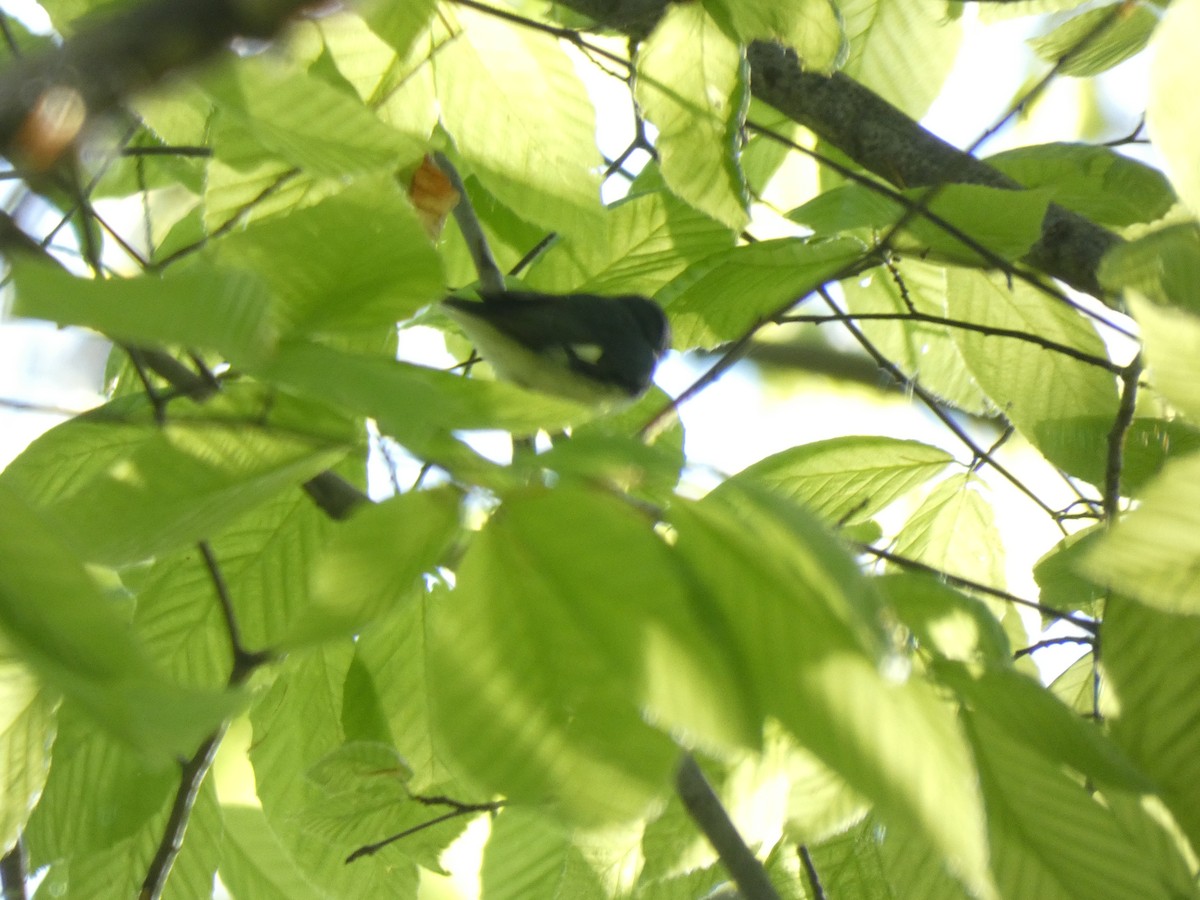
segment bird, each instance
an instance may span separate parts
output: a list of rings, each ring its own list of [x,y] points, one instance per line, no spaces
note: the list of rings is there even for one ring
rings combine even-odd
[[[438,305],[458,325],[499,377],[533,390],[590,404],[610,406],[631,402],[649,389],[657,363],[669,347],[670,331],[663,309],[648,298],[636,295],[608,296],[581,294],[555,295],[520,291],[480,292],[480,301],[451,296]]]

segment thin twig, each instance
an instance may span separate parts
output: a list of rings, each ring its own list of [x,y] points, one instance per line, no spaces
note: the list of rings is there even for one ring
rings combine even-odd
[[[1099,631],[1097,623],[1045,605],[966,578],[950,574],[927,564],[869,544],[860,543],[855,545],[858,550],[906,569],[931,575],[948,584],[981,593],[1037,611],[1044,615],[1066,621],[1094,635]]]
[[[973,454],[975,458],[986,461],[990,467],[1009,482],[1057,523],[1054,510],[1026,485],[993,457],[971,437],[918,381],[907,376],[878,349],[853,322],[847,319],[844,326],[878,365],[894,378],[907,386],[926,406]],[[817,291],[835,313],[846,316],[825,289]]]
[[[372,855],[391,844],[439,824],[460,817],[485,812],[496,812],[506,803],[502,800],[476,804],[462,803],[446,797],[427,798],[413,795],[413,799],[426,805],[448,805],[452,807],[450,811],[373,843],[361,846],[346,857],[345,863],[349,864],[360,858]]]
[[[805,870],[806,875],[811,894],[811,900],[828,900],[810,852],[806,844],[799,844],[798,853]]]
[[[771,883],[763,866],[745,843],[692,755],[684,752],[676,772],[676,791],[689,815],[716,851],[719,859],[737,886],[743,900],[780,900],[779,895]]]
[[[504,276],[494,258],[480,222],[476,214],[461,177],[453,163],[441,152],[433,154],[436,165],[446,176],[459,195],[459,200],[453,209],[453,213],[479,277],[483,291],[491,293],[499,293],[505,290]]]
[[[1118,410],[1112,427],[1107,437],[1108,448],[1106,465],[1103,504],[1104,517],[1110,525],[1115,523],[1119,512],[1121,492],[1120,484],[1124,461],[1124,448],[1125,440],[1134,418],[1139,379],[1143,366],[1140,354],[1121,372],[1122,388]]]
[[[1044,639],[1015,651],[1012,656],[1014,660],[1030,655],[1044,648],[1068,644],[1085,644],[1091,647],[1095,642],[1095,637],[1071,636],[1059,637]]]
[[[786,315],[776,320],[782,323],[803,323],[824,324],[832,322],[877,320],[888,321],[907,321],[940,325],[949,328],[976,332],[991,337],[1011,338],[1033,344],[1116,374],[1121,373],[1126,369],[1106,358],[1093,355],[1064,344],[1021,330],[997,327],[969,321],[923,313],[915,311],[901,313],[851,313],[823,315]]]
[[[179,783],[163,833],[147,871],[139,895],[139,900],[158,900],[164,890],[173,865],[181,850],[196,798],[228,726],[227,719],[207,736],[193,755],[182,764]],[[271,659],[271,654],[264,651],[248,651],[244,647],[228,587],[215,554],[207,541],[200,541],[198,547],[213,585],[231,649],[232,663],[226,686],[231,689],[243,684],[253,671]]]

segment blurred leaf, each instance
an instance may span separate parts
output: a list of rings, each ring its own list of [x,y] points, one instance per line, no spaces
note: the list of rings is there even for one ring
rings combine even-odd
[[[657,293],[657,298],[665,307],[671,322],[674,346],[680,349],[710,348],[738,337],[765,318],[782,312],[824,283],[840,275],[862,256],[863,246],[853,239],[818,241],[784,238],[736,247],[721,253],[712,254],[687,269]]]
[[[1034,680],[1009,668],[988,667],[972,673],[963,663],[940,660],[934,663],[933,674],[940,682],[949,686],[976,717],[985,717],[1028,750],[1033,750],[1050,763],[1069,765],[1090,781],[1102,786],[1140,793],[1152,792],[1153,786],[1144,774],[1134,766],[1117,745],[1092,723],[1082,719]]]
[[[538,429],[557,430],[596,416],[597,411],[575,402],[523,389],[511,383],[464,377],[445,371],[400,362],[390,358],[349,353],[314,343],[287,343],[260,377],[342,409],[377,419],[381,430],[397,439],[416,454],[448,452],[448,434],[455,430],[503,429],[521,434],[535,433]]]
[[[1079,143],[1050,143],[1012,149],[987,157],[985,162],[1027,187],[1051,189],[1053,201],[1100,224],[1115,228],[1157,220],[1168,212],[1176,201],[1175,194],[1165,176],[1157,169],[1123,155],[1108,147]],[[1114,248],[1111,255],[1128,253],[1130,245],[1122,244]]]
[[[396,160],[418,158],[424,151],[425,135],[404,134],[380,121],[372,112],[352,96],[294,68],[284,66],[269,56],[237,57],[226,66],[209,70],[202,85],[221,113],[279,159],[318,176],[335,178],[394,167]]]
[[[806,68],[827,72],[838,66],[845,56],[845,41],[838,7],[828,0],[709,0],[708,4],[718,21],[729,23],[740,42],[746,44],[758,39],[781,42],[795,50]]]
[[[290,214],[259,221],[215,244],[212,253],[219,263],[258,274],[270,287],[288,328],[310,334],[347,332],[374,327],[388,329],[447,292],[439,260],[412,209],[390,177],[370,190],[356,188]]]
[[[349,521],[337,525],[324,545],[317,551],[311,567],[311,601],[290,628],[283,646],[327,639],[356,631],[400,602],[419,584],[420,576],[438,565],[458,529],[458,493],[447,490],[411,492],[359,510]]]
[[[384,0],[368,0],[357,7],[363,18],[374,32],[391,46],[400,55],[407,53],[415,40],[427,26],[434,15],[437,5],[435,0],[419,0],[399,4]]]
[[[1192,455],[1170,462],[1162,475],[1147,488],[1138,506],[1124,516],[1114,528],[1104,535],[1081,562],[1082,573],[1101,585],[1121,592],[1161,611],[1200,615],[1200,536],[1200,455]]]
[[[1053,464],[1092,484],[1102,484],[1107,464],[1107,438],[1118,409],[1115,376],[1099,366],[1023,341],[973,331],[955,330],[954,336],[975,379],[1016,428]],[[1090,320],[1077,311],[1019,281],[1008,285],[1002,277],[953,268],[949,273],[948,310],[951,317],[993,327],[1027,332],[1105,360],[1108,352]]]
[[[222,810],[225,826],[225,840],[219,870],[221,880],[236,900],[318,900],[323,896],[303,875],[273,832],[260,808],[247,806],[223,806]]]
[[[689,623],[685,587],[649,522],[618,500],[598,492],[562,488],[509,495],[470,546],[456,572],[456,589],[431,610],[431,667],[435,719],[445,744],[461,767],[489,789],[516,799],[549,802],[570,821],[596,823],[637,815],[666,790],[677,753],[672,742],[642,721],[643,704],[677,727],[739,739],[754,720],[711,634],[705,636]]]
[[[1023,256],[1041,236],[1042,223],[1051,195],[1049,189],[1015,190],[964,184],[942,185],[927,203],[924,198],[931,192],[926,187],[901,192],[908,200],[935,215],[976,244],[1004,259],[1013,260]],[[821,236],[861,229],[885,231],[909,214],[909,208],[861,184],[851,183],[828,190],[788,214],[788,218],[812,229]],[[938,223],[918,214],[909,220],[904,229],[892,242],[895,249],[905,254],[974,266],[988,262]]]
[[[1179,223],[1158,229],[1136,240],[1117,245],[1104,256],[1099,272],[1100,281],[1108,290],[1135,292],[1135,296],[1143,296],[1157,305],[1196,313],[1200,311],[1200,225],[1193,223]]]
[[[1001,897],[1071,898],[1122,897],[1165,898],[1172,896],[1158,873],[1146,865],[1140,849],[1132,845],[1110,811],[1089,795],[1083,786],[981,714],[963,714],[975,753],[988,814],[988,828],[992,853],[992,867]]]
[[[233,362],[251,363],[272,353],[278,333],[270,305],[270,296],[262,280],[256,274],[235,272],[210,266],[164,277],[148,276],[105,280],[78,278],[54,267],[19,262],[14,271],[17,293],[14,314],[93,328],[117,340],[133,343],[182,345],[188,348],[217,350]]]
[[[534,263],[524,281],[532,289],[560,293],[575,291],[615,295],[623,293],[653,294],[692,263],[732,246],[733,237],[729,230],[684,203],[664,189],[629,198],[605,211],[602,221],[603,228],[581,236],[566,235]]]
[[[432,60],[443,123],[468,167],[493,195],[527,219],[568,235],[594,229],[600,214],[598,168],[602,161],[595,143],[595,111],[569,59],[554,38],[522,28],[463,6],[453,10],[462,27]]]
[[[12,847],[22,833],[34,804],[41,796],[46,783],[50,762],[50,755],[56,732],[56,699],[52,691],[43,687],[28,669],[15,660],[0,658],[0,846]]]
[[[1200,618],[1165,613],[1115,596],[1110,600],[1101,630],[1104,671],[1107,677],[1105,701],[1114,740],[1156,784],[1161,797],[1193,845],[1200,843],[1200,734],[1194,726],[1200,711],[1200,666],[1195,649],[1200,639]]]
[[[752,465],[725,482],[714,491],[719,494],[745,481],[754,481],[787,498],[804,505],[827,525],[838,526],[866,521],[895,500],[944,470],[954,458],[943,450],[919,442],[882,437],[846,436],[798,446],[770,456]]]
[[[1146,6],[1133,4],[1112,4],[1088,10],[1068,20],[1047,34],[1028,41],[1035,53],[1044,61],[1057,64],[1061,58],[1070,54],[1069,58],[1059,69],[1061,74],[1081,77],[1092,76],[1109,69],[1144,49],[1159,22],[1159,15]],[[1106,19],[1111,23],[1097,33]]]
[[[722,620],[731,650],[748,670],[764,711],[779,720],[796,739],[888,818],[919,830],[972,889],[987,889],[982,810],[974,791],[973,768],[950,711],[923,681],[885,677],[880,670],[903,664],[884,647],[877,601],[847,555],[797,507],[757,492],[731,507],[727,497],[710,496],[696,505],[675,504],[670,517],[677,534],[675,546],[703,590],[697,596]]]
[[[941,90],[961,43],[962,29],[958,20],[947,16],[940,4],[930,4],[920,0],[843,0],[838,3],[849,40],[849,57],[840,70],[887,100],[915,120],[921,119]]]
[[[1192,113],[1194,106],[1193,86],[1200,81],[1200,60],[1195,51],[1193,36],[1200,32],[1200,0],[1177,0],[1167,9],[1154,33],[1148,104],[1146,110],[1147,126],[1155,147],[1161,154],[1174,187],[1193,214],[1200,214],[1200,168],[1194,163],[1200,156],[1200,121]]]
[[[932,575],[905,572],[882,576],[874,582],[890,602],[899,620],[912,632],[921,648],[942,658],[970,663],[977,662],[994,665],[1007,665],[1011,658],[1011,647],[1004,629],[984,603],[949,587]]]
[[[163,682],[112,601],[105,597],[58,532],[59,526],[31,507],[8,485],[0,485],[5,516],[0,517],[0,629],[21,660],[47,685],[78,703],[99,725],[159,763],[192,754],[197,744],[233,709],[237,699],[218,692],[185,690]],[[98,531],[99,518],[91,526]]]
[[[1181,419],[1136,417],[1131,424],[1124,441],[1121,476],[1121,490],[1124,495],[1138,496],[1148,484],[1152,484],[1155,478],[1162,470],[1168,460],[1200,451],[1200,430]]]
[[[1192,425],[1200,425],[1200,365],[1197,354],[1200,350],[1200,317],[1190,311],[1157,304],[1135,293],[1127,299],[1141,330],[1148,373],[1156,390],[1178,409]]]
[[[198,423],[172,422],[160,429],[142,428],[139,441],[102,471],[95,471],[68,496],[55,497],[42,511],[58,532],[87,560],[115,564],[141,561],[215,535],[236,518],[287,489],[292,489],[329,467],[345,454],[347,448],[287,433],[203,421]]]
[[[482,900],[526,900],[530,898],[570,896],[579,900],[602,900],[610,896],[573,840],[570,832],[554,821],[527,808],[514,806],[504,809],[493,819],[491,835],[485,848],[480,876]]]
[[[663,178],[675,194],[737,232],[749,223],[747,187],[736,158],[748,99],[748,76],[743,50],[725,33],[700,3],[670,6],[638,51],[636,58],[635,99],[644,114],[658,129],[655,145]]]
[[[915,560],[946,574],[955,575],[992,587],[1001,587],[1005,584],[1004,569],[1005,548],[997,531],[994,512],[984,492],[986,488],[973,474],[966,473],[949,477],[934,488],[901,529],[894,544],[894,551],[897,555]]]
[[[343,796],[336,806],[328,805],[329,819],[319,815],[330,797],[318,782],[306,776],[314,767],[341,749],[347,740],[341,727],[345,680],[354,656],[353,641],[344,639],[293,651],[275,670],[275,680],[251,711],[254,734],[249,753],[258,797],[271,828],[297,869],[312,882],[321,897],[415,897],[419,871],[409,857],[394,847],[347,864],[344,859],[362,843],[383,839],[388,832],[359,833],[355,821],[356,810],[362,817],[362,824],[387,829],[398,807],[394,773],[382,772],[370,782],[377,791],[378,802],[357,807],[354,798]]]
[[[1106,589],[1081,574],[1081,565],[1104,537],[1106,527],[1097,525],[1066,537],[1042,557],[1033,568],[1033,576],[1040,590],[1040,602],[1050,608],[1062,611],[1081,611],[1098,619],[1102,607],[1097,604],[1105,598]]]

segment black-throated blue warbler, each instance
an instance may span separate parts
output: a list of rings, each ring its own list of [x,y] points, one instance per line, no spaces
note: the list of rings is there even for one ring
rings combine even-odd
[[[632,400],[648,390],[657,362],[669,347],[669,327],[662,309],[647,298],[633,295],[607,297],[587,294],[557,295],[507,291],[481,294],[482,302],[453,297],[443,300],[440,307],[458,323],[499,377],[531,389],[592,404],[611,404]]]

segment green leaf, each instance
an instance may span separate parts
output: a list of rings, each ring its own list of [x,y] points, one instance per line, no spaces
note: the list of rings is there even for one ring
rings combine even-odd
[[[1093,580],[1082,576],[1080,570],[1081,564],[1095,549],[1098,542],[1103,540],[1106,526],[1098,525],[1066,537],[1035,564],[1032,574],[1040,590],[1040,602],[1050,608],[1062,611],[1081,611],[1098,619],[1101,608],[1097,603],[1105,598],[1106,591]]]
[[[223,234],[262,218],[292,211],[342,191],[343,186],[338,180],[318,177],[277,159],[251,138],[250,134],[218,117],[213,124],[209,138],[215,154],[207,168],[202,201],[202,234],[195,245],[186,245],[191,249],[201,246],[213,233]],[[165,246],[154,255],[159,259],[164,258]],[[179,241],[182,236],[169,235]],[[190,222],[185,220],[183,231]]]
[[[145,560],[217,534],[235,518],[330,467],[345,454],[345,447],[323,445],[305,437],[255,429],[241,424],[223,425],[212,422],[172,422],[160,429],[142,426],[140,441],[103,471],[97,472],[70,495],[56,498],[43,509],[48,520],[87,560],[117,564]]]
[[[875,583],[891,604],[897,617],[912,633],[921,647],[941,658],[966,662],[980,662],[998,665],[1007,664],[1011,658],[1011,647],[1003,627],[984,603],[949,587],[931,575],[907,572],[879,577]]]
[[[345,681],[354,656],[353,642],[345,639],[291,652],[277,669],[275,681],[250,713],[254,731],[250,752],[257,794],[270,826],[299,871],[310,879],[322,897],[381,897],[416,898],[417,865],[395,848],[347,864],[344,859],[363,842],[383,839],[387,833],[374,833],[367,837],[327,829],[331,822],[305,819],[310,814],[319,812],[328,795],[318,782],[306,776],[313,767],[343,747],[346,739],[341,727]],[[390,786],[377,811],[362,810],[373,823],[375,811],[386,817],[384,807],[398,798]],[[396,778],[382,772],[376,785],[381,790]]]
[[[1158,305],[1136,293],[1128,298],[1130,307],[1141,329],[1146,363],[1155,388],[1187,418],[1190,424],[1200,424],[1200,366],[1197,361],[1200,350],[1200,317],[1191,311]]]
[[[1090,717],[1096,715],[1097,664],[1094,656],[1089,650],[1074,662],[1057,678],[1049,685],[1051,692],[1078,715]]]
[[[841,282],[848,312],[855,314],[897,316],[895,320],[858,318],[856,324],[882,354],[923,387],[956,408],[972,414],[989,415],[995,410],[967,369],[948,325],[908,318],[912,312],[942,318],[946,316],[947,273],[945,268],[907,258],[895,259],[888,270],[878,269]]]
[[[882,640],[877,601],[847,555],[799,509],[766,495],[748,494],[736,507],[713,495],[696,505],[676,504],[671,513],[678,552],[694,574],[699,599],[724,620],[729,648],[749,671],[763,711],[779,720],[798,741],[878,809],[881,815],[916,828],[947,858],[958,875],[974,889],[984,890],[988,882],[981,807],[975,790],[973,769],[951,713],[924,681],[885,677],[880,670],[904,663],[890,655]]]
[[[659,131],[655,143],[663,179],[676,195],[738,232],[749,223],[747,187],[736,158],[748,99],[748,82],[744,51],[727,36],[700,3],[670,6],[638,51],[636,58],[635,97],[638,105]]]
[[[984,493],[986,488],[973,474],[967,473],[948,477],[934,489],[901,529],[894,546],[897,555],[919,561],[940,572],[959,576],[993,587],[1001,587],[1005,584],[1004,567],[1004,545],[996,528],[994,512]]]
[[[93,328],[117,340],[135,343],[179,345],[200,350],[214,349],[236,364],[252,363],[272,353],[278,337],[265,284],[255,274],[234,272],[209,266],[163,277],[150,276],[102,280],[78,278],[56,268],[26,262],[14,268],[17,296],[14,305],[14,314]]]
[[[418,584],[421,575],[437,566],[458,530],[458,493],[443,490],[411,492],[359,510],[349,521],[337,525],[326,544],[316,552],[311,571],[310,603],[290,628],[284,646],[323,640],[355,631],[406,598]]]
[[[1200,168],[1194,163],[1200,156],[1200,121],[1193,115],[1194,101],[1192,86],[1200,81],[1200,60],[1195,51],[1193,36],[1200,32],[1200,0],[1179,0],[1169,6],[1153,36],[1153,59],[1150,78],[1150,94],[1146,111],[1147,125],[1155,147],[1162,155],[1167,173],[1179,195],[1194,214],[1200,213]]]
[[[190,754],[201,739],[232,711],[235,699],[221,693],[185,690],[163,682],[111,599],[105,597],[58,532],[62,529],[30,506],[8,486],[0,485],[5,516],[0,517],[0,630],[17,655],[45,684],[79,703],[103,727],[159,763]]]
[[[893,242],[894,248],[902,253],[973,266],[988,263],[986,259],[955,235],[964,235],[977,245],[1004,259],[1014,260],[1024,255],[1041,236],[1042,223],[1052,193],[1047,189],[1014,190],[965,184],[940,185],[928,202],[929,188],[919,188],[901,192],[911,203],[918,204],[952,228],[954,232],[922,215],[912,217]],[[788,218],[811,228],[820,235],[866,228],[882,232],[910,214],[908,207],[864,185],[852,183],[828,190],[788,214]]]
[[[463,160],[490,192],[525,218],[568,235],[592,230],[600,213],[598,169],[602,161],[595,143],[594,109],[570,61],[555,39],[464,7],[454,9],[461,28],[432,59],[443,122]]]
[[[1104,256],[1098,275],[1105,288],[1114,292],[1125,291],[1144,296],[1160,306],[1177,308],[1194,313],[1200,312],[1200,225],[1191,222],[1169,225],[1154,231],[1136,240],[1117,245]]]
[[[920,897],[924,900],[963,900],[978,895],[965,891],[961,883],[952,878],[941,855],[921,834],[910,827],[881,822],[878,816],[870,813],[862,822],[846,832],[809,848],[823,888],[829,897],[896,898]]]
[[[1080,77],[1092,76],[1112,68],[1145,48],[1159,23],[1159,15],[1144,5],[1112,4],[1088,10],[1068,20],[1046,35],[1028,41],[1041,60],[1054,64],[1070,53],[1069,58],[1058,70],[1061,74]],[[1106,19],[1110,24],[1097,33]]]
[[[1166,613],[1120,598],[1112,598],[1101,631],[1105,674],[1107,678],[1105,699],[1114,739],[1137,765],[1157,783],[1159,794],[1194,847],[1200,840],[1200,734],[1194,726],[1200,713],[1200,669],[1195,649],[1200,638],[1200,619]]]
[[[715,18],[723,22],[728,21],[742,44],[761,39],[786,44],[797,52],[805,68],[827,72],[838,66],[845,56],[845,42],[838,7],[827,0],[708,0]]]
[[[318,176],[336,178],[391,168],[400,160],[420,158],[428,135],[405,134],[385,124],[356,98],[314,77],[266,56],[239,57],[228,66],[213,70],[201,86],[235,127],[245,130],[252,140],[286,163]],[[223,155],[220,142],[216,144],[216,153]]]
[[[1140,793],[1150,792],[1154,788],[1145,774],[1135,767],[1119,748],[1092,723],[1080,717],[1034,680],[1009,668],[991,667],[972,672],[964,663],[939,660],[933,666],[934,677],[951,688],[977,717],[985,717],[1024,747],[1041,755],[1047,762],[1066,764],[1091,781],[1105,787]]]
[[[407,201],[401,195],[393,179],[388,178],[370,191],[355,189],[293,213],[260,221],[216,243],[213,256],[222,264],[258,274],[270,287],[288,327],[307,334],[350,332],[370,328],[391,329],[398,320],[407,319],[425,305],[444,296],[446,287],[439,259]]]
[[[1119,591],[1161,611],[1200,615],[1200,491],[1200,455],[1193,455],[1170,462],[1163,473],[1145,492],[1140,504],[1103,537],[1082,562],[1083,573],[1100,584]]]
[[[1113,374],[1100,367],[1028,342],[972,331],[956,330],[955,337],[974,378],[1018,430],[1052,463],[1091,484],[1102,484],[1107,467],[1107,437],[1117,412],[1117,392]],[[949,272],[948,310],[951,317],[991,327],[1025,331],[1103,360],[1108,354],[1093,325],[1080,313],[1018,281],[1009,286],[1002,277],[955,269]]]
[[[848,436],[798,446],[770,456],[750,466],[716,489],[718,494],[744,482],[755,482],[780,495],[804,505],[827,525],[834,526],[864,522],[906,493],[943,471],[954,458],[943,450],[919,442],[882,437]]]
[[[420,0],[398,4],[383,0],[369,0],[356,7],[373,32],[384,40],[401,56],[407,53],[416,39],[427,27],[434,15],[437,5],[435,0]]]
[[[1132,844],[1113,816],[1075,780],[981,714],[964,713],[964,720],[975,751],[987,811],[992,867],[1001,896],[1089,900],[1096,897],[1167,898],[1171,895],[1157,872],[1146,866],[1141,850]]]
[[[359,724],[371,727],[370,736],[377,740],[390,739],[412,771],[412,790],[430,793],[433,786],[447,783],[451,776],[442,759],[442,749],[433,732],[431,706],[433,693],[427,665],[427,624],[429,606],[442,600],[435,592],[420,598],[420,602],[403,604],[365,628],[355,642],[355,666],[351,670],[344,691],[348,704],[352,695],[358,706],[355,716],[365,716],[373,714],[363,706],[375,706],[385,719],[386,735],[376,722],[364,721]],[[347,737],[365,737],[354,733],[347,728]],[[343,707],[343,718],[352,711]]]
[[[272,830],[260,808],[245,806],[224,806],[222,810],[225,826],[225,840],[219,870],[221,881],[236,900],[319,900],[323,895],[304,877]]]
[[[293,342],[283,345],[269,367],[259,374],[267,380],[334,406],[377,419],[381,428],[417,454],[449,452],[445,442],[451,430],[501,429],[527,435],[541,429],[558,430],[596,416],[597,411],[575,402],[526,390],[510,383],[462,377],[449,372],[405,363],[387,357],[352,354],[314,343]]]
[[[691,264],[732,246],[733,237],[729,230],[679,200],[664,189],[629,198],[606,210],[602,220],[603,228],[580,236],[566,236],[535,262],[524,281],[532,289],[554,293],[581,291],[606,295],[629,293],[652,295]]]
[[[28,669],[15,660],[0,658],[0,845],[13,846],[24,829],[33,805],[43,793],[50,764],[50,754],[56,732],[55,709],[58,703],[51,692],[42,687]]]
[[[881,96],[915,120],[921,119],[939,93],[955,59],[962,38],[962,28],[958,19],[948,17],[941,6],[917,0],[843,0],[838,3],[849,40],[849,56],[841,71]]]
[[[151,764],[134,749],[119,742],[95,726],[78,705],[68,700],[57,710],[58,731],[52,756],[51,771],[25,833],[31,863],[36,867],[55,860],[107,851],[137,832],[165,809],[179,776],[169,764]]]
[[[411,795],[406,784],[411,772],[393,748],[384,743],[356,741],[344,744],[320,760],[305,772],[310,789],[307,802],[296,818],[296,823],[307,835],[330,847],[358,848],[395,834],[410,832],[403,840],[395,841],[376,854],[398,868],[412,868],[402,864],[406,861],[445,875],[438,861],[439,856],[462,832],[472,817],[483,812],[446,817],[441,821],[433,821],[456,809],[453,802],[425,802]],[[436,790],[435,797],[445,796],[445,790]]]
[[[1157,169],[1123,155],[1108,147],[1079,143],[1051,143],[1011,149],[986,158],[987,163],[1027,187],[1052,189],[1053,202],[1109,227],[1120,228],[1139,223],[1155,221],[1165,215],[1176,202],[1175,194],[1165,176]],[[1128,252],[1129,245],[1117,245],[1111,255]]]
[[[781,313],[812,291],[840,275],[862,255],[862,245],[851,239],[817,241],[783,238],[736,247],[722,253],[713,254],[691,266],[657,293],[657,298],[665,307],[671,321],[674,345],[679,349],[709,348],[737,338],[766,317]]]
[[[1179,418],[1150,418],[1136,417],[1126,433],[1123,449],[1121,477],[1121,492],[1129,496],[1139,496],[1162,470],[1168,460],[1200,451],[1200,429]]]
[[[672,742],[646,726],[642,716],[708,740],[745,744],[756,740],[756,718],[710,624],[704,631],[692,620],[685,586],[650,521],[608,494],[562,487],[552,491],[530,491],[509,496],[469,548],[456,573],[456,589],[432,609],[430,628],[435,717],[445,743],[461,767],[489,789],[517,799],[551,801],[570,821],[595,822],[634,816],[665,791],[677,753]]]
[[[570,896],[579,900],[601,900],[610,896],[566,829],[538,810],[510,806],[496,816],[485,848],[480,876],[482,900],[521,900]]]

